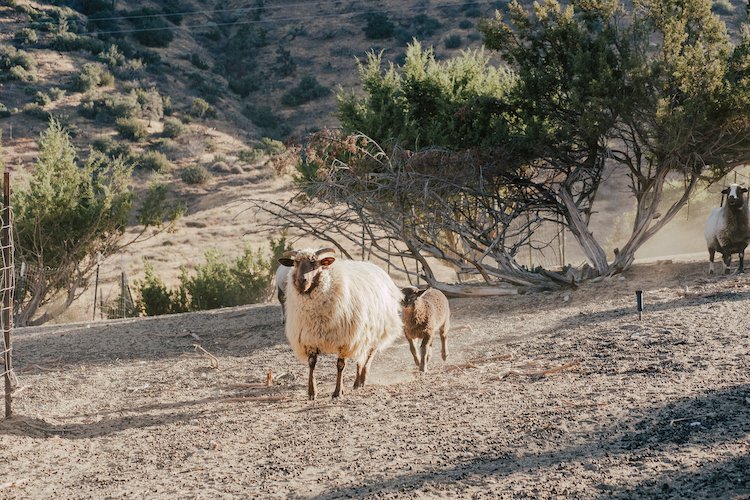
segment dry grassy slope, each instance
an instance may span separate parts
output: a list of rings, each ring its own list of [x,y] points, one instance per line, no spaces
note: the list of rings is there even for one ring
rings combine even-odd
[[[239,161],[237,152],[254,144],[264,133],[241,113],[246,106],[268,106],[278,119],[288,125],[293,137],[299,137],[306,131],[336,124],[334,94],[295,108],[281,106],[279,98],[305,75],[313,75],[321,84],[333,90],[356,91],[359,81],[355,58],[364,56],[369,49],[382,50],[385,61],[395,60],[403,51],[403,44],[395,39],[369,40],[363,34],[365,22],[362,12],[385,11],[401,30],[410,30],[408,21],[421,13],[443,25],[431,36],[422,38],[425,45],[433,45],[439,58],[454,56],[458,50],[446,50],[443,41],[451,34],[461,35],[464,48],[481,44],[476,38],[476,11],[488,17],[501,2],[350,1],[310,2],[292,0],[267,2],[259,25],[267,31],[267,45],[250,49],[255,61],[247,69],[260,80],[261,89],[242,98],[230,91],[217,70],[227,40],[238,32],[238,26],[221,26],[222,36],[218,41],[201,36],[212,22],[230,21],[233,9],[248,8],[248,2],[180,1],[183,12],[203,11],[202,15],[186,16],[167,48],[148,49],[158,53],[163,63],[146,71],[136,83],[143,88],[154,86],[160,93],[171,97],[176,116],[182,116],[195,97],[203,97],[196,89],[196,80],[213,84],[218,91],[212,104],[218,113],[215,119],[191,121],[188,133],[165,145],[158,140],[162,124],[154,121],[148,141],[131,145],[135,151],[161,147],[173,161],[175,170],[160,177],[172,186],[173,196],[185,201],[189,210],[174,234],[161,235],[129,248],[127,254],[108,260],[103,273],[106,279],[115,279],[123,266],[134,279],[142,275],[142,259],[151,258],[168,282],[175,280],[181,265],[193,266],[208,248],[216,248],[235,255],[243,244],[265,245],[266,235],[255,235],[256,218],[241,201],[249,196],[279,199],[287,193],[289,181],[277,178],[264,160],[252,165]],[[83,65],[95,59],[88,52],[56,52],[39,45],[23,47],[37,61],[36,82],[7,82],[0,85],[0,101],[10,109],[21,108],[33,98],[26,89],[43,90],[68,85]],[[3,161],[12,170],[27,169],[36,155],[36,140],[47,123],[24,112],[16,112],[0,121],[3,132]],[[77,133],[74,140],[83,155],[96,137],[117,135],[112,126],[82,117],[78,112],[83,94],[68,90],[65,96],[44,109],[64,118]],[[179,170],[192,164],[212,165],[218,157],[226,161],[231,170],[216,173],[208,184],[193,188],[180,181]],[[14,33],[29,25],[29,19],[9,6],[0,5],[0,44],[12,44]],[[283,77],[274,72],[279,47],[289,51],[297,67],[294,75]],[[158,2],[117,1],[118,12],[146,6],[159,6]],[[188,58],[194,53],[210,65],[205,71],[195,67]],[[127,92],[129,84],[118,80],[113,88],[104,88],[100,92]],[[16,0],[43,10],[53,8],[51,2]],[[152,180],[152,175],[139,174],[134,177],[135,186],[142,187]],[[623,207],[609,199],[611,209],[622,213]],[[237,14],[237,21],[247,22],[247,15]],[[604,216],[599,226],[612,226]],[[228,12],[206,14],[218,8]],[[79,308],[90,308],[90,300],[83,304]]]

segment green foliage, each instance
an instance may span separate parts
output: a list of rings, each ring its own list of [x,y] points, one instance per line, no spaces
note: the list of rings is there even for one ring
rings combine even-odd
[[[497,103],[507,99],[516,81],[513,73],[503,68],[495,68],[489,65],[489,58],[482,50],[468,51],[455,58],[441,62],[436,61],[433,49],[424,49],[415,41],[407,47],[404,65],[391,65],[384,71],[381,56],[370,52],[366,61],[359,63],[359,71],[366,97],[361,98],[353,94],[338,94],[340,120],[346,130],[363,132],[382,145],[393,139],[405,147],[434,146],[465,148],[487,144],[496,140],[495,134],[503,132],[506,122]]]
[[[56,120],[51,120],[48,128],[40,137],[38,158],[26,181],[17,183],[12,193],[17,241],[17,259],[53,271],[49,273],[40,273],[40,282],[30,287],[31,295],[21,308],[20,323],[25,324],[41,305],[45,304],[59,291],[73,293],[91,268],[89,264],[98,251],[108,256],[118,248],[117,242],[125,230],[132,205],[132,195],[129,190],[130,168],[122,162],[109,160],[98,154],[92,154],[82,166],[76,163],[77,153],[67,133]]]
[[[444,45],[446,49],[456,49],[462,46],[462,42],[461,35],[455,33],[450,35],[444,39]]]
[[[105,49],[105,43],[98,39],[90,36],[83,35],[79,35],[75,33],[66,32],[54,35],[48,45],[51,49],[63,52],[82,51],[86,51],[97,54]]]
[[[86,63],[83,66],[79,74],[74,77],[73,85],[76,90],[81,92],[85,92],[98,87],[105,86],[111,86],[114,82],[114,76],[109,72],[105,66],[99,63]]]
[[[0,45],[0,82],[9,80],[34,81],[34,72],[36,65],[31,55],[25,51],[19,50],[12,46]]]
[[[163,153],[156,151],[146,151],[137,158],[136,163],[137,168],[144,170],[162,173],[168,172],[172,170],[172,164]]]
[[[382,13],[374,13],[366,15],[366,24],[363,30],[367,39],[384,39],[392,37],[395,31],[395,24],[390,20],[386,14]]]
[[[278,46],[276,53],[276,59],[274,69],[276,74],[282,77],[288,77],[294,75],[296,71],[296,64],[289,51],[281,46]]]
[[[134,141],[140,141],[144,139],[148,136],[148,132],[146,124],[140,119],[133,117],[123,117],[115,119],[116,128],[123,138]]]
[[[43,107],[50,103],[51,102],[51,98],[50,97],[47,93],[41,91],[37,91],[32,101],[33,102]]]
[[[23,106],[23,112],[28,115],[43,121],[48,121],[50,117],[50,113],[43,108],[43,107],[36,103],[28,103]]]
[[[38,43],[39,38],[37,33],[35,30],[28,28],[23,28],[14,34],[14,40],[19,43],[25,45],[32,45]]]
[[[246,76],[234,77],[228,76],[228,86],[230,90],[241,97],[246,97],[251,93],[260,90],[261,86],[257,75],[244,75]]]
[[[181,171],[180,176],[181,180],[187,184],[192,185],[198,185],[206,183],[209,179],[210,175],[206,169],[206,168],[201,165],[193,165],[185,168]]]
[[[146,278],[136,284],[140,307],[147,315],[213,309],[255,303],[265,300],[269,296],[277,259],[289,248],[283,235],[279,240],[269,240],[271,258],[266,258],[261,251],[247,247],[241,255],[231,261],[219,251],[210,250],[205,253],[206,262],[196,267],[194,274],[190,275],[187,269],[183,268],[180,278],[180,285],[175,289],[168,289],[150,266],[146,268]]]
[[[425,14],[418,14],[409,20],[407,25],[397,31],[396,37],[400,44],[406,44],[410,42],[414,39],[424,39],[432,37],[442,26],[440,22],[436,19],[428,16]]]
[[[128,13],[128,19],[137,31],[134,34],[135,38],[142,44],[149,47],[166,47],[174,39],[174,35],[167,22],[163,17],[159,16],[160,12],[149,8],[141,8]]]
[[[195,53],[192,53],[189,58],[192,65],[199,69],[206,70],[210,67],[208,63],[199,55]]]
[[[330,89],[321,85],[314,76],[306,75],[300,81],[298,85],[285,93],[281,98],[281,103],[286,106],[294,107],[326,96],[331,93]]]
[[[184,312],[179,306],[179,297],[175,297],[156,273],[153,266],[150,262],[146,261],[144,264],[145,278],[141,281],[136,281],[134,284],[139,296],[137,302],[138,308],[147,316],[154,316],[179,312]]]
[[[92,148],[97,151],[105,155],[111,159],[121,158],[123,161],[132,162],[132,153],[130,145],[124,142],[116,141],[111,137],[107,136],[100,137],[92,141]]]
[[[97,60],[105,64],[112,70],[123,65],[126,60],[124,55],[115,44],[110,44],[103,50],[97,54]]]
[[[177,118],[170,117],[165,119],[163,125],[163,129],[162,136],[170,138],[176,138],[188,131],[188,127],[184,124]]]
[[[215,117],[216,115],[215,109],[203,98],[195,98],[192,102],[190,110],[190,114],[197,118],[211,117]]]

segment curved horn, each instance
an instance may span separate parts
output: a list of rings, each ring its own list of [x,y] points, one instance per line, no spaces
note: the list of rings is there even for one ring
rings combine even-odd
[[[317,250],[315,253],[316,256],[319,256],[328,253],[336,253],[336,250],[332,248],[324,248]]]
[[[284,252],[281,257],[286,258],[291,258],[295,257],[298,252],[295,250],[288,250]]]

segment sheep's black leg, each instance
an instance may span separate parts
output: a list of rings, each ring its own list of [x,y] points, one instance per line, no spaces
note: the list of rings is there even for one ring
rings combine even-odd
[[[346,358],[339,357],[337,361],[337,377],[335,390],[331,397],[336,398],[343,394],[342,385],[343,373],[346,363]]]
[[[420,363],[419,359],[413,339],[408,339],[410,350],[416,365],[419,369]]]
[[[314,375],[314,371],[317,360],[317,352],[309,353],[308,361],[309,369],[308,392],[309,400],[315,400],[316,396],[316,384]]]
[[[429,362],[431,346],[432,342],[432,336],[425,336],[422,341],[421,346],[421,355],[420,372],[426,372],[427,363]]]

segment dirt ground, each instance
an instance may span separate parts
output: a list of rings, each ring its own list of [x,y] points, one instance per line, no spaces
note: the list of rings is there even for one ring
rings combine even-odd
[[[706,276],[706,262],[639,264],[621,278],[588,284],[572,291],[496,298],[451,300],[453,323],[447,364],[440,360],[436,347],[428,374],[417,374],[405,341],[399,341],[375,359],[369,385],[332,401],[336,360],[327,356],[317,365],[319,400],[306,400],[306,367],[294,358],[285,338],[277,303],[155,318],[25,328],[15,331],[14,358],[20,387],[14,392],[14,416],[0,423],[0,498],[366,498],[750,498],[750,276]],[[635,309],[635,290],[643,289],[645,309],[641,321]],[[346,367],[347,387],[353,383],[353,366]],[[265,385],[270,370],[273,385]]]

